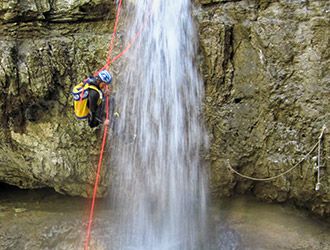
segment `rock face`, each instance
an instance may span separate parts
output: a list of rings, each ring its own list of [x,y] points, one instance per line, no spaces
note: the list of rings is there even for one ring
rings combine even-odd
[[[330,2],[322,0],[276,0],[195,0],[197,7],[194,11],[199,24],[201,65],[206,87],[205,116],[211,138],[211,146],[207,158],[210,163],[210,182],[212,192],[216,197],[251,192],[263,200],[282,202],[291,201],[307,207],[317,214],[330,215],[329,132],[324,135],[321,152],[322,159],[321,188],[319,192],[314,191],[316,179],[313,168],[317,149],[297,168],[282,177],[266,182],[253,181],[239,177],[227,170],[227,162],[241,173],[258,178],[275,176],[300,161],[318,140],[323,124],[330,130],[330,52],[329,48]],[[77,122],[73,116],[70,93],[72,86],[102,66],[105,62],[108,43],[111,35],[115,8],[112,0],[33,1],[27,0],[0,1],[0,84],[2,88],[0,102],[0,181],[24,188],[52,187],[59,192],[75,195],[88,196],[94,181],[96,164],[98,157],[101,131],[88,129],[84,122]],[[100,195],[104,194],[110,178],[102,178]],[[117,69],[113,68],[116,76]]]
[[[47,186],[54,187],[57,191],[70,194],[87,196],[91,190],[95,177],[95,172],[99,151],[98,130],[94,131],[88,128],[84,122],[77,122],[73,116],[70,91],[73,86],[104,65],[109,40],[112,34],[112,24],[115,9],[113,1],[101,0],[46,1],[10,0],[0,2],[0,83],[1,89],[0,112],[0,181],[24,188],[34,188]],[[101,181],[100,194],[104,193],[109,181],[105,178]]]
[[[230,195],[236,192],[241,193],[251,192],[263,200],[282,202],[289,200],[306,207],[319,214],[330,215],[330,173],[329,169],[330,149],[329,131],[330,127],[330,28],[330,2],[321,0],[310,1],[300,0],[289,1],[283,0],[238,1],[200,0],[200,7],[195,11],[199,24],[200,46],[203,57],[202,70],[206,86],[205,115],[211,137],[211,147],[208,155],[211,165],[211,189],[214,195]],[[313,170],[317,149],[301,164],[291,172],[272,181],[254,181],[236,176],[227,169],[227,161],[235,169],[246,175],[260,178],[276,176],[293,166],[302,159],[318,141],[321,129],[325,125],[329,132],[324,135],[321,145],[322,176],[320,191],[315,191],[316,176]]]

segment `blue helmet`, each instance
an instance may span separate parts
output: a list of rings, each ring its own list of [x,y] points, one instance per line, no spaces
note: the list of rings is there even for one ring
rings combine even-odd
[[[102,70],[98,75],[101,80],[107,84],[111,84],[112,81],[112,77],[110,73],[106,70]]]

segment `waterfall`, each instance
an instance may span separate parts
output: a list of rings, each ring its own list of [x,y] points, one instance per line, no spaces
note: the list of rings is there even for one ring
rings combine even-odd
[[[163,250],[170,249],[186,250],[199,249],[204,230],[203,225],[206,206],[206,179],[200,157],[202,148],[206,141],[206,134],[202,124],[201,109],[203,94],[203,83],[198,74],[195,63],[197,35],[191,14],[192,10],[191,0],[137,0],[125,7],[130,11],[127,20],[127,38],[132,37],[143,28],[141,34],[125,58],[126,64],[122,71],[116,97],[116,108],[121,114],[115,127],[113,143],[112,161],[114,177],[112,182],[111,193],[114,214],[118,236],[110,245],[115,249]]]

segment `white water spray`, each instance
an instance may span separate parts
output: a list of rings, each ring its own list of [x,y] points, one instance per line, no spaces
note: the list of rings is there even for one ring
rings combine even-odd
[[[132,37],[143,28],[142,34],[128,53],[126,66],[120,79],[122,83],[117,93],[117,108],[120,113],[120,118],[117,124],[113,156],[114,160],[114,178],[112,188],[112,200],[115,210],[118,238],[108,244],[114,249],[167,250],[184,250],[201,249],[199,244],[202,240],[206,198],[205,181],[200,158],[201,150],[206,138],[200,114],[203,95],[203,84],[198,75],[194,62],[197,36],[191,15],[191,0],[139,0],[127,7],[131,10],[128,37]]]

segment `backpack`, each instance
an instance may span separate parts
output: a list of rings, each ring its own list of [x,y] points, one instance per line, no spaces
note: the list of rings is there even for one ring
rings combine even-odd
[[[73,88],[71,93],[73,97],[73,101],[74,111],[76,118],[80,120],[85,119],[89,116],[90,112],[89,108],[88,107],[88,103],[89,89],[93,89],[99,93],[99,99],[97,103],[99,105],[102,103],[103,99],[103,92],[96,87],[87,83],[80,83],[73,87]]]

